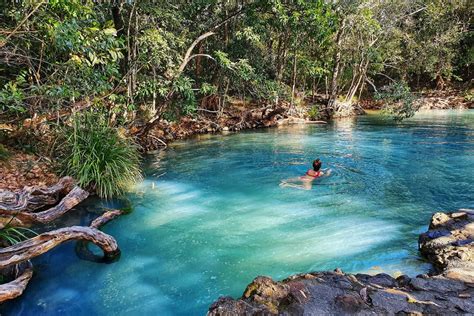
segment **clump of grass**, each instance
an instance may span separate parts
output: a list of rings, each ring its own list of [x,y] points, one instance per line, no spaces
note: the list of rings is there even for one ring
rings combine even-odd
[[[11,155],[9,151],[8,151],[4,145],[0,144],[0,161],[4,161],[8,160],[8,159]]]
[[[313,105],[307,112],[308,118],[311,120],[316,120],[319,116],[319,107],[317,105]]]
[[[38,235],[33,231],[27,228],[19,227],[11,227],[7,225],[4,228],[0,229],[0,241],[7,245],[12,245],[28,239],[33,236],[34,236]]]
[[[80,114],[76,114],[72,119],[72,126],[64,131],[65,140],[63,148],[65,152],[61,160],[63,174],[73,176],[81,187],[94,189],[100,197],[109,198],[122,195],[134,184],[141,179],[140,164],[140,156],[136,145],[132,140],[120,135],[115,128],[109,126],[104,116],[99,113],[87,112]]]

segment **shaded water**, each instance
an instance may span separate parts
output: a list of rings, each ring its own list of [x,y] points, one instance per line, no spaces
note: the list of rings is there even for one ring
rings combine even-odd
[[[167,151],[152,157],[146,167],[146,179],[131,196],[134,212],[107,225],[104,230],[116,237],[123,251],[121,261],[107,265],[78,260],[71,244],[62,246],[35,261],[36,275],[23,297],[3,307],[4,313],[19,315],[128,315],[132,314],[179,315],[204,315],[210,303],[221,295],[240,296],[246,284],[258,275],[269,275],[278,279],[293,273],[340,268],[348,272],[389,273],[414,275],[428,271],[430,267],[419,256],[417,250],[417,235],[426,229],[431,213],[436,210],[452,210],[462,207],[474,207],[474,111],[423,113],[398,125],[374,116],[338,121],[326,126],[296,126],[247,132],[225,136],[205,136],[198,139],[176,143]],[[316,180],[311,191],[279,187],[279,180],[303,174],[316,156],[334,171],[331,177]],[[94,215],[85,211],[95,209],[99,202],[90,201],[80,214],[66,219],[67,224],[78,223],[86,224]]]

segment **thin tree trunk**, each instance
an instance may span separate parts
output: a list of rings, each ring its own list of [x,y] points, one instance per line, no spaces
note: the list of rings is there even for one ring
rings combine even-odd
[[[338,81],[341,65],[341,47],[343,36],[345,25],[345,19],[342,19],[341,24],[336,34],[336,49],[333,58],[334,64],[332,77],[331,81],[330,92],[329,100],[325,110],[326,116],[331,117],[334,112],[334,108],[335,106],[338,93]]]
[[[294,51],[293,65],[293,69],[292,84],[292,90],[291,101],[290,105],[292,108],[294,104],[295,92],[296,85],[297,71],[297,60],[296,47]]]

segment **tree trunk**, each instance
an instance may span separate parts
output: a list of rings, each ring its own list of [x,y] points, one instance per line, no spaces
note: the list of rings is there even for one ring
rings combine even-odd
[[[294,51],[293,65],[292,84],[292,90],[291,101],[290,105],[292,108],[294,104],[295,92],[296,87],[297,69],[297,60],[296,47]]]
[[[325,109],[325,113],[327,117],[331,117],[334,112],[336,102],[338,93],[338,81],[341,65],[341,47],[343,36],[345,24],[345,19],[342,19],[341,24],[337,31],[336,36],[336,49],[333,58],[334,65],[333,67],[333,71],[330,88],[330,94],[328,103]]]

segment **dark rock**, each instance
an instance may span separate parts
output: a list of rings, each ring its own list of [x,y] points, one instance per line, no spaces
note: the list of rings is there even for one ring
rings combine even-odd
[[[237,301],[229,297],[221,297],[209,307],[208,315],[216,316],[233,315],[253,315],[263,313],[266,311],[265,307],[261,307],[249,305],[242,301]]]
[[[365,282],[374,284],[386,287],[393,287],[397,285],[397,280],[396,280],[388,274],[381,273],[374,276],[361,274],[357,274],[356,276],[359,280],[363,280]]]
[[[275,281],[267,277],[258,277],[248,286],[242,298],[235,300],[228,298],[221,298],[210,307],[209,311],[210,315],[268,315],[272,314],[289,315],[356,314],[364,315],[373,314],[389,314],[414,315],[418,313],[429,314],[460,314],[467,313],[473,304],[474,288],[468,286],[462,281],[448,279],[442,276],[423,278],[411,278],[405,277],[394,280],[389,276],[382,274],[376,276],[341,274],[333,272],[314,272],[316,273],[296,275],[280,282]],[[409,281],[409,285],[403,285]]]
[[[396,280],[398,284],[399,287],[404,287],[408,285],[410,283],[411,279],[411,278],[406,275],[400,275]]]
[[[341,295],[336,297],[335,300],[336,304],[338,305],[345,311],[353,313],[357,312],[361,310],[365,304],[365,303],[362,299],[362,298],[356,295],[348,294],[344,294],[346,295]]]

